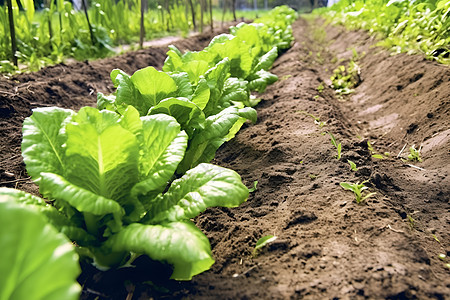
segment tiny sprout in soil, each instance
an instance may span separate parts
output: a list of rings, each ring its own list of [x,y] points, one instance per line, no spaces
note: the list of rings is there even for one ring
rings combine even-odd
[[[358,170],[356,165],[353,161],[349,160],[347,160],[350,165],[352,171],[356,171]]]
[[[317,88],[317,91],[320,93],[322,93],[324,89],[324,86],[322,82]]]
[[[381,154],[374,150],[374,149],[371,143],[369,142],[371,141],[367,141],[368,149],[371,153],[372,154],[372,158],[383,159],[385,159],[385,157]],[[387,156],[389,156],[389,154],[390,153],[386,152],[385,151],[385,156],[386,154],[386,153],[388,154]]]
[[[254,181],[253,183],[253,187],[248,189],[250,193],[254,192],[258,189],[257,188],[258,181]]]
[[[341,143],[338,144],[335,138],[332,133],[328,132],[329,136],[330,134],[331,140],[332,145],[336,147],[337,151],[337,159],[340,160],[341,156],[341,150],[342,148]]]
[[[341,181],[340,186],[346,190],[350,190],[354,192],[355,197],[358,204],[362,202],[366,199],[376,194],[377,193],[369,193],[363,196],[363,192],[369,188],[364,185],[364,183],[368,182],[367,180],[360,183],[359,182],[355,183],[342,182]]]
[[[422,148],[422,146],[420,146],[418,150],[417,148],[416,150],[415,145],[412,145],[409,149],[410,153],[407,158],[409,159],[407,160],[422,162],[422,161],[421,157],[420,152]]]
[[[261,248],[274,241],[278,238],[277,237],[272,235],[268,235],[262,237],[258,240],[252,253],[252,256],[255,257],[258,255],[258,252]]]

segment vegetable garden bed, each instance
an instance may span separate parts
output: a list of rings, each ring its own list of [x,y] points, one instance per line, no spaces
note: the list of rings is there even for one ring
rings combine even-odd
[[[371,47],[375,42],[363,32],[348,32],[338,27],[325,27],[320,21],[299,19],[293,26],[295,45],[275,62],[272,72],[280,79],[259,96],[264,100],[257,106],[258,121],[255,125],[246,124],[236,137],[220,148],[213,163],[239,172],[248,188],[258,181],[248,200],[238,208],[210,208],[195,220],[196,224],[210,239],[215,262],[211,270],[196,276],[189,282],[169,281],[170,270],[163,265],[142,259],[136,262],[137,267],[105,272],[86,266],[79,280],[84,288],[82,299],[145,299],[149,298],[236,299],[254,298],[273,299],[299,298],[314,299],[343,298],[440,299],[450,297],[449,264],[450,219],[448,166],[450,141],[449,122],[450,68],[416,56],[400,55],[392,56],[384,50]],[[96,103],[96,92],[112,93],[113,88],[108,75],[113,68],[120,68],[130,74],[137,69],[150,65],[161,68],[167,47],[129,53],[117,58],[45,68],[39,72],[0,80],[1,152],[1,186],[16,188],[37,194],[37,188],[27,176],[20,154],[22,120],[31,114],[30,108],[53,105],[74,109]],[[351,95],[338,96],[329,85],[333,70],[353,59],[361,68],[360,81]],[[357,205],[352,193],[341,188],[340,182],[365,182],[371,192],[377,193]],[[180,41],[176,47],[198,50],[207,45],[211,36],[202,36],[195,40]],[[412,144],[422,145],[422,162],[408,161],[406,157]],[[278,238],[255,253],[254,248],[258,240],[268,234]],[[341,159],[337,159],[337,150],[326,133],[332,133],[341,148]],[[355,162],[357,170],[353,172],[347,160]]]

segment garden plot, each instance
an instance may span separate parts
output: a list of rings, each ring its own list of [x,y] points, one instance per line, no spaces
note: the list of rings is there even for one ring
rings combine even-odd
[[[198,275],[190,282],[169,282],[170,270],[163,265],[144,260],[138,261],[136,268],[102,273],[86,266],[80,282],[84,287],[82,299],[122,299],[130,295],[135,299],[145,297],[238,299],[259,297],[269,299],[304,298],[417,298],[422,299],[445,298],[450,296],[448,260],[438,258],[440,254],[449,255],[449,197],[450,187],[447,167],[449,160],[449,68],[418,57],[403,55],[392,56],[380,48],[372,48],[374,41],[362,32],[347,32],[340,28],[325,27],[319,22],[309,23],[300,18],[293,26],[295,45],[276,61],[271,71],[280,79],[259,96],[263,99],[257,107],[258,121],[255,125],[246,124],[236,137],[220,148],[213,163],[239,172],[248,188],[257,185],[247,201],[238,208],[210,208],[194,221],[208,237],[216,261],[210,271]],[[84,105],[95,105],[95,92],[112,92],[112,87],[108,76],[110,69],[128,64],[105,61],[48,68],[36,73],[17,77],[18,82],[2,79],[2,146],[2,186],[15,187],[36,193],[37,189],[27,177],[20,156],[20,141],[21,123],[33,107],[52,105],[75,109]],[[350,95],[338,95],[329,85],[333,70],[353,59],[353,47],[358,56],[361,80]],[[376,193],[357,205],[354,193],[341,188],[341,182],[358,183],[365,181],[369,193]],[[91,80],[66,76],[64,72],[78,67],[88,68],[87,74],[94,74]],[[418,149],[422,145],[421,162],[408,160],[409,149],[414,143]],[[254,253],[257,241],[268,234],[278,238]],[[121,59],[132,63],[142,52],[125,54]],[[352,171],[349,160],[355,163],[357,170]],[[333,146],[329,132],[336,138]],[[51,70],[59,70],[54,77]]]

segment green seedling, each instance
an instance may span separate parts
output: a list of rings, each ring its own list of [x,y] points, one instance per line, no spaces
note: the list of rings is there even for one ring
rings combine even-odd
[[[435,234],[432,234],[433,238],[439,243],[442,243],[440,241]]]
[[[253,183],[253,187],[248,189],[250,193],[254,192],[258,189],[257,188],[258,181],[254,181]]]
[[[352,171],[356,171],[358,170],[356,165],[353,161],[349,160],[347,160],[350,165]]]
[[[337,151],[337,159],[340,160],[341,156],[341,147],[342,149],[341,143],[338,144],[335,138],[332,133],[328,132],[329,136],[330,134],[331,140],[332,145],[336,147]]]
[[[363,196],[363,192],[369,188],[363,184],[369,181],[367,180],[360,183],[359,182],[355,183],[342,182],[341,181],[340,186],[346,190],[350,190],[354,192],[355,197],[358,204],[362,202],[366,199],[376,194],[377,193],[369,193]]]
[[[414,229],[415,225],[415,220],[409,215],[407,215],[408,220],[409,222],[409,226],[410,224],[411,229]]]
[[[326,124],[326,122],[322,121],[320,121],[320,117],[317,117],[312,114],[309,113],[305,111],[298,111],[298,112],[310,117],[314,119],[314,123],[320,127],[321,128],[325,126]],[[319,97],[318,95],[317,97]]]
[[[258,251],[265,246],[270,243],[276,240],[277,238],[277,237],[272,235],[268,235],[262,237],[258,240],[252,253],[252,256],[255,257],[258,255]]]
[[[376,151],[375,150],[372,145],[370,141],[367,141],[368,149],[370,151],[372,158],[381,159],[385,159],[385,156],[384,156]]]
[[[311,180],[315,180],[317,177],[317,175],[313,174],[309,174],[309,176]]]
[[[421,155],[420,157],[420,152],[422,148],[422,146],[420,146],[418,150],[417,148],[416,150],[415,145],[412,145],[409,149],[410,153],[407,158],[409,159],[407,160],[422,162]]]
[[[324,87],[323,83],[319,83],[321,84],[317,87],[317,91],[320,93],[322,93],[324,89]]]
[[[439,259],[440,259],[444,261],[446,261],[446,255],[442,253],[441,253],[438,255]]]
[[[289,79],[289,78],[293,76],[291,75],[284,75],[283,77],[282,75],[281,81]]]

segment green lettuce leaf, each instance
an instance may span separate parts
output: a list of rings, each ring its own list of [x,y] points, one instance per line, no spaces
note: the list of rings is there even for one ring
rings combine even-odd
[[[183,160],[180,164],[177,170],[177,173],[182,174],[201,163],[210,162],[214,157],[217,150],[224,142],[228,140],[227,136],[235,123],[240,119],[239,110],[235,107],[230,107],[223,110],[218,114],[211,116],[206,119],[204,129],[195,133],[192,138]]]
[[[0,266],[0,299],[20,300],[25,299],[49,299],[53,300],[66,299],[78,299],[81,289],[76,279],[80,272],[80,268],[78,264],[78,258],[73,247],[66,237],[56,231],[51,225],[47,224],[44,218],[31,208],[23,206],[15,202],[15,193],[10,195],[3,193],[0,197],[0,246],[2,250],[2,262]]]
[[[70,110],[52,107],[53,108],[40,108],[34,109],[31,117],[25,119],[23,127],[22,155],[29,174],[33,180],[38,180],[41,172],[51,172],[62,175],[65,169],[64,163],[65,155],[62,146],[65,142],[67,137],[65,133],[62,129],[70,120],[74,113]]]
[[[237,207],[248,198],[248,189],[242,184],[240,176],[235,172],[231,170],[210,164],[201,164],[196,167],[186,172],[184,176],[179,179],[174,181],[166,193],[158,198],[153,204],[150,211],[149,223],[155,224],[166,221],[171,222],[194,218],[209,207],[219,206],[226,207]]]
[[[166,114],[175,118],[180,125],[183,130],[184,130],[191,136],[196,128],[203,128],[205,120],[205,117],[203,112],[197,105],[186,98],[180,98],[169,98],[162,101],[158,104],[154,106],[149,110],[148,115],[161,114]]]
[[[187,220],[182,222],[178,222],[164,223],[156,225],[132,224],[124,228],[118,233],[110,237],[105,244],[105,247],[117,252],[122,251],[128,251],[140,254],[145,254],[154,260],[165,261],[173,265],[174,269],[171,278],[178,280],[190,280],[193,276],[209,269],[214,262],[212,256],[209,242],[206,236],[190,221]]]
[[[66,177],[69,182],[92,193],[109,199],[124,200],[132,186],[136,183],[139,174],[138,167],[139,147],[135,135],[122,127],[118,122],[119,116],[113,112],[96,110],[95,108],[85,107],[73,118],[75,122],[67,124],[66,131],[68,136],[66,144],[67,168]]]
[[[264,70],[260,70],[250,77],[249,82],[249,89],[252,91],[257,91],[261,93],[264,92],[267,86],[277,81],[278,77],[275,75],[269,72]]]

